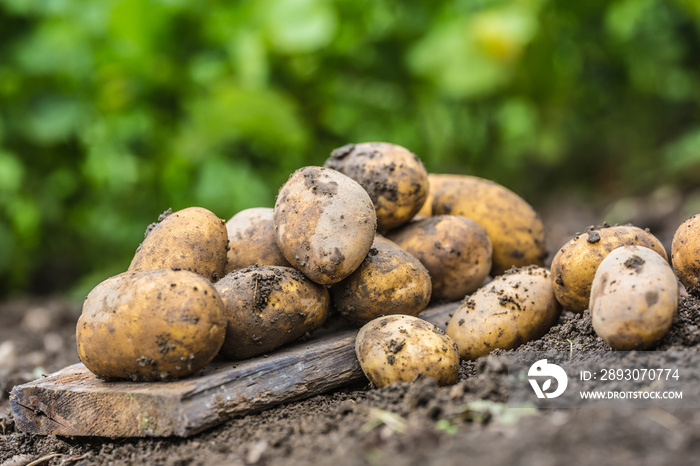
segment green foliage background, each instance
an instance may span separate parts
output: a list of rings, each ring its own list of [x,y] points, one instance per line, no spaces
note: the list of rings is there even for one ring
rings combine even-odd
[[[380,140],[402,144],[419,155],[430,171],[470,173],[496,179],[534,203],[565,188],[581,192],[630,193],[666,183],[690,188],[700,182],[700,1],[694,0],[589,0],[472,0],[417,2],[382,0],[258,0],[254,1],[112,0],[0,0],[0,294],[82,290],[126,268],[146,226],[165,209],[201,205],[225,219],[248,206],[272,206],[277,189],[297,167],[322,164],[332,149],[349,142]]]

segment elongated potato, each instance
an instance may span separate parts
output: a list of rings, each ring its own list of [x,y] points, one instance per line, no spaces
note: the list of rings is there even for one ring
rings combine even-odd
[[[324,166],[338,171],[357,181],[368,193],[376,209],[377,222],[379,231],[387,231],[409,221],[420,209],[424,203],[428,192],[428,175],[421,161],[412,152],[398,145],[378,142],[348,144],[333,151]]]
[[[475,221],[486,230],[493,246],[492,276],[499,275],[513,266],[518,267],[529,265],[542,265],[547,256],[545,232],[544,226],[537,212],[524,200],[513,192],[499,184],[489,180],[472,176],[462,175],[460,180],[447,182],[440,191],[434,192],[433,215],[462,215]]]
[[[348,276],[359,267],[369,251],[376,233],[376,216],[373,204],[368,194],[357,182],[337,171],[321,167],[305,167],[296,171],[279,191],[274,210],[274,218],[276,241],[283,255],[292,266],[301,271],[311,280],[320,284],[336,283]]]
[[[130,379],[136,381],[166,380],[191,375],[203,367],[215,357],[223,343],[226,325],[223,302],[209,281],[197,274],[188,271],[167,269],[150,271],[126,272],[110,278],[97,285],[87,296],[76,329],[77,348],[80,359],[90,371],[102,378]]]
[[[615,349],[623,351],[648,349],[654,345],[668,332],[678,308],[679,292],[675,274],[666,260],[657,253],[643,246],[623,246],[610,252],[600,264],[593,280],[590,301],[591,318],[594,330],[598,335]]]
[[[303,274],[293,268],[273,266],[255,266],[230,273],[216,283],[215,287],[223,299],[227,323],[225,339],[220,352],[229,359],[242,359],[265,353],[273,350],[319,328],[325,321],[329,313],[330,301],[328,290],[321,286],[308,280]]]
[[[553,258],[551,268],[555,295],[563,307],[574,312],[582,312],[588,308],[592,282],[599,264],[613,250],[624,245],[638,245],[651,248],[667,260],[667,255],[660,241],[649,232],[632,225],[619,225],[594,228],[576,236],[561,248]]]
[[[227,259],[228,238],[225,222],[210,211],[200,207],[189,207],[165,216],[160,223],[150,225],[144,240],[138,248],[128,270],[132,271],[177,268],[197,273],[214,282],[223,276]]]
[[[429,190],[425,201],[423,205],[416,215],[422,217],[429,217],[433,215],[433,204],[435,196],[435,193],[440,192],[449,182],[459,182],[462,178],[463,175],[455,174],[440,174],[428,173],[428,182]]]
[[[391,315],[374,319],[361,328],[357,336],[355,350],[362,369],[369,380],[377,387],[383,387],[399,381],[412,382],[426,377],[435,379],[440,385],[454,384],[457,380],[459,368],[459,353],[456,345],[443,331],[433,324],[416,317],[404,315]]]
[[[547,269],[535,266],[510,270],[479,289],[466,299],[455,312],[448,323],[446,332],[458,345],[461,358],[471,360],[488,354],[496,348],[512,349],[524,343],[541,337],[558,321],[561,309],[553,293],[550,274]]]
[[[428,270],[432,283],[432,295],[433,299],[452,300],[462,299],[467,294],[477,289],[489,274],[492,266],[493,247],[485,229],[472,220],[461,216],[441,215],[414,221],[391,232],[388,237],[420,261]]]
[[[282,254],[276,242],[272,208],[265,208],[261,207],[242,210],[233,216],[226,224],[229,244],[228,261],[225,270],[227,274],[233,271],[255,265],[291,266]]]
[[[700,296],[700,215],[695,215],[685,221],[679,226],[674,235],[671,246],[672,252],[671,256],[672,260],[673,268],[678,278],[688,291],[696,296]]]

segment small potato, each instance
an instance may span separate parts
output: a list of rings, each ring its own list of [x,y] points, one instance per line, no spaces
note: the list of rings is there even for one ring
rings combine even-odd
[[[225,222],[210,211],[200,207],[190,207],[173,213],[165,213],[161,222],[149,227],[144,240],[138,248],[128,270],[132,271],[177,268],[197,273],[214,282],[223,276],[227,258],[228,237]]]
[[[428,192],[428,175],[422,163],[413,153],[401,146],[389,143],[370,142],[357,144],[348,144],[333,151],[324,166],[338,171],[357,181],[368,193],[376,209],[377,222],[379,231],[387,231],[409,221],[420,209],[424,203]]]
[[[431,295],[431,280],[428,272],[418,259],[386,239],[375,239],[373,246],[360,267],[347,278],[332,286],[330,290],[332,301],[340,315],[349,322],[360,325],[382,315],[401,314],[416,316],[428,305]]]
[[[271,351],[319,328],[325,321],[329,313],[330,301],[328,290],[312,282],[297,270],[288,267],[268,266],[255,266],[232,272],[217,282],[215,287],[224,301],[227,323],[225,340],[220,351],[223,355],[231,359],[244,359]]]
[[[233,216],[226,224],[229,244],[228,261],[225,269],[225,273],[255,265],[291,266],[282,254],[276,242],[272,208],[260,208],[243,209]]]
[[[492,276],[499,275],[513,266],[518,267],[529,265],[542,265],[547,256],[545,232],[544,226],[536,211],[525,201],[515,193],[495,182],[474,176],[460,175],[460,180],[448,181],[439,191],[434,192],[433,215],[459,215],[472,219],[485,229],[493,245]]]
[[[610,252],[600,264],[593,281],[590,299],[591,320],[595,332],[613,348],[621,351],[642,350],[652,347],[668,332],[678,308],[679,292],[675,274],[665,259],[651,249],[641,246],[623,246]]]
[[[77,325],[76,334],[78,355],[85,366],[98,377],[150,381],[167,380],[191,375],[206,365],[215,357],[223,343],[226,325],[223,302],[209,281],[197,274],[182,270],[164,270],[126,272],[107,279],[95,287],[87,296]]]
[[[564,308],[574,312],[580,313],[588,308],[592,282],[599,264],[613,250],[624,245],[638,245],[651,248],[667,260],[667,255],[660,241],[649,232],[632,225],[622,225],[620,226],[609,226],[594,228],[576,236],[561,248],[552,260],[551,268],[555,295]]]
[[[399,381],[411,382],[427,377],[434,379],[441,385],[448,385],[457,382],[459,367],[459,354],[456,344],[436,326],[419,318],[405,315],[391,315],[374,319],[362,327],[358,333],[355,346],[355,351],[363,371],[369,380],[377,387],[383,387]]]
[[[492,266],[493,247],[485,229],[474,221],[465,217],[450,215],[441,215],[414,221],[391,232],[388,237],[420,261],[429,272],[432,282],[432,298],[440,300],[456,300],[464,298],[467,293],[471,293],[481,285],[489,274]]]
[[[376,216],[373,204],[368,194],[357,182],[335,170],[319,167],[305,167],[296,171],[279,191],[274,210],[274,218],[276,241],[282,253],[289,263],[319,285],[336,283],[348,276],[359,267],[369,251],[376,233]]]
[[[689,292],[700,297],[700,215],[695,215],[682,223],[676,231],[673,238],[671,248],[671,255],[673,268],[678,278]]]
[[[561,309],[553,294],[550,273],[545,268],[533,266],[510,270],[479,289],[465,300],[455,312],[448,323],[446,332],[458,345],[461,358],[471,360],[488,354],[496,348],[508,350],[527,342],[541,337],[558,321]]]

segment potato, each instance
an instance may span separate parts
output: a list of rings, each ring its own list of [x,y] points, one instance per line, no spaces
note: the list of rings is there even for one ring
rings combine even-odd
[[[346,320],[355,324],[364,324],[375,318],[383,315],[402,314],[416,316],[428,305],[431,295],[431,280],[428,272],[418,259],[388,240],[376,239],[368,255],[358,269],[345,279],[331,287],[330,291],[333,304],[341,316]]]
[[[499,276],[466,298],[450,319],[445,332],[458,344],[461,358],[471,360],[488,354],[496,348],[508,350],[527,342],[541,337],[558,321],[561,309],[553,294],[550,273],[547,269],[535,266],[509,270],[506,274]]]
[[[439,174],[429,173],[428,178],[429,192],[423,205],[416,215],[416,217],[429,217],[433,215],[433,204],[435,193],[443,189],[448,183],[461,180],[463,175],[453,174]]]
[[[232,272],[220,280],[214,285],[224,301],[227,322],[225,339],[221,349],[221,354],[231,359],[244,359],[271,351],[319,328],[326,321],[331,303],[327,289],[308,280],[303,274],[293,268],[274,266],[253,266],[248,268]]]
[[[191,375],[209,363],[217,354],[224,340],[225,328],[224,305],[219,295],[208,280],[193,272],[166,269],[150,271],[125,272],[110,278],[97,285],[87,296],[76,329],[77,348],[80,359],[89,370],[99,377],[148,381],[166,380]]]
[[[226,224],[229,244],[228,261],[225,269],[225,273],[255,265],[291,266],[282,254],[276,242],[272,208],[265,208],[259,207],[242,210],[233,216]]]
[[[640,246],[622,246],[610,252],[600,264],[596,272],[592,285],[590,300],[591,317],[593,328],[598,335],[615,349],[623,351],[648,349],[654,345],[668,332],[678,308],[679,292],[675,274],[667,261],[657,253],[646,247]]]
[[[434,379],[441,385],[453,384],[457,381],[459,366],[459,356],[457,346],[443,331],[433,324],[416,317],[405,315],[390,315],[375,319],[363,326],[358,333],[355,346],[355,351],[363,371],[369,380],[377,387],[383,387],[399,381],[411,382],[428,377]]]
[[[320,167],[305,167],[296,171],[280,190],[274,208],[274,218],[276,241],[282,253],[289,263],[319,285],[336,283],[348,276],[359,267],[369,251],[376,233],[376,216],[372,202],[367,193],[356,181],[334,170]]]
[[[209,210],[199,207],[191,207],[165,215],[164,220],[150,226],[143,241],[138,248],[128,270],[132,271],[177,268],[197,273],[214,282],[223,276],[227,259],[228,238],[225,223]]]
[[[674,270],[678,278],[689,292],[700,297],[700,215],[695,215],[682,223],[676,231],[673,238],[671,248],[671,258]]]
[[[338,171],[357,181],[369,194],[376,209],[377,222],[379,231],[387,231],[409,221],[420,209],[424,203],[428,192],[428,175],[422,163],[413,153],[401,146],[389,143],[370,142],[357,144],[348,144],[333,151],[324,166]]]
[[[516,194],[499,184],[488,180],[472,176],[462,175],[461,180],[447,183],[438,191],[434,193],[433,215],[462,215],[475,221],[486,230],[493,246],[493,254],[491,276],[499,275],[513,266],[542,265],[547,256],[545,232],[544,226],[539,216],[529,204]]]
[[[492,266],[493,247],[485,229],[474,221],[465,217],[449,215],[441,215],[414,221],[389,233],[388,237],[420,261],[429,272],[432,282],[432,295],[433,299],[457,300],[477,289],[489,274]]]
[[[599,264],[613,250],[624,245],[639,245],[653,249],[665,259],[667,255],[659,240],[649,232],[632,225],[595,227],[574,237],[558,251],[552,261],[551,267],[554,291],[557,299],[565,309],[579,313],[588,308],[592,282]]]

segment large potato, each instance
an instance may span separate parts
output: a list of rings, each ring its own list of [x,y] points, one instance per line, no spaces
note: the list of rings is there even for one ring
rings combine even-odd
[[[375,239],[373,246],[360,267],[347,278],[332,286],[330,290],[332,301],[336,309],[343,318],[355,324],[363,324],[381,315],[402,314],[416,316],[428,305],[431,295],[431,281],[429,273],[417,258],[385,239]]]
[[[428,175],[421,161],[411,152],[403,147],[391,143],[370,142],[357,144],[348,144],[333,151],[324,166],[343,173],[356,181],[368,192],[376,210],[378,230],[387,231],[408,221],[418,212],[424,203],[428,192]]]
[[[696,296],[700,294],[700,215],[695,215],[682,223],[675,232],[672,242],[671,249],[671,258],[674,270],[678,278],[688,291]]]
[[[265,208],[259,207],[242,210],[233,216],[226,224],[229,244],[228,261],[225,270],[227,274],[235,270],[242,269],[254,265],[291,266],[282,254],[276,242],[272,208]]]
[[[227,250],[228,238],[225,222],[210,211],[200,207],[190,207],[167,215],[162,221],[149,227],[145,238],[138,248],[128,270],[130,271],[175,268],[191,271],[199,274],[213,282],[223,277],[227,258]]]
[[[265,353],[314,331],[324,323],[329,313],[330,301],[328,290],[321,286],[312,282],[297,270],[288,267],[268,266],[254,266],[230,273],[216,283],[215,287],[224,301],[227,322],[225,339],[221,349],[223,355],[232,359],[242,359]]]
[[[573,238],[559,250],[552,260],[551,268],[555,295],[564,308],[579,313],[588,308],[592,282],[599,264],[613,250],[624,245],[639,245],[653,249],[665,259],[667,255],[659,240],[647,231],[632,225],[607,226],[591,229]]]
[[[472,360],[488,354],[496,348],[512,349],[524,343],[541,337],[558,321],[561,309],[553,293],[549,271],[542,267],[531,266],[523,268],[510,270],[479,289],[466,299],[455,312],[448,322],[446,333],[458,344],[461,358]]]
[[[544,226],[537,212],[525,201],[515,193],[495,182],[472,176],[462,175],[460,180],[447,182],[440,190],[434,193],[433,215],[462,215],[475,221],[486,230],[493,246],[492,276],[499,275],[513,266],[542,265],[547,256],[545,232]]]
[[[598,335],[615,349],[624,351],[648,349],[656,343],[668,332],[678,308],[679,292],[675,274],[665,259],[651,249],[641,246],[623,246],[610,252],[600,264],[593,280],[590,301],[590,309],[593,328]]]
[[[489,274],[492,266],[493,247],[485,229],[472,220],[462,216],[442,215],[414,221],[389,233],[388,237],[420,261],[429,272],[432,282],[432,295],[433,299],[452,300],[462,299],[467,294],[477,289]]]
[[[165,380],[190,375],[206,365],[216,356],[223,342],[226,327],[223,302],[209,281],[197,274],[188,271],[167,269],[150,271],[126,272],[110,278],[97,285],[87,296],[76,329],[78,355],[87,368],[99,377],[126,379],[137,381]]]
[[[391,315],[374,319],[361,328],[357,336],[355,350],[362,369],[369,380],[377,387],[383,387],[399,381],[410,382],[426,377],[434,379],[441,385],[453,384],[457,380],[459,368],[459,354],[456,344],[436,326],[416,317],[404,315]]]
[[[435,193],[440,191],[449,183],[457,181],[458,182],[462,179],[463,175],[455,174],[440,174],[428,173],[428,182],[429,188],[427,197],[423,205],[416,215],[422,217],[429,217],[433,215],[433,204],[435,196]]]
[[[287,261],[313,281],[320,284],[330,284],[339,282],[359,267],[369,251],[376,233],[376,216],[373,204],[367,193],[357,182],[335,170],[319,167],[305,167],[296,171],[280,189],[274,209],[274,224],[277,244]]]

